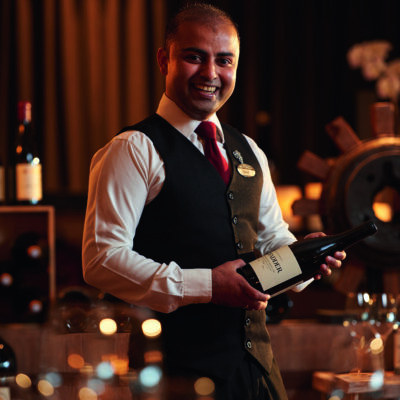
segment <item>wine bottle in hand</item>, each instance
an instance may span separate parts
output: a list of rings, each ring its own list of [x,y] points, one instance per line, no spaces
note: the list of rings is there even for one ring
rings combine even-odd
[[[377,232],[377,227],[372,221],[368,221],[352,229],[338,234],[320,237],[301,240],[287,246],[282,247],[277,250],[267,254],[239,268],[237,272],[243,276],[253,287],[271,296],[275,296],[295,286],[308,280],[319,273],[321,264],[325,264],[325,259],[328,255],[333,256],[335,252],[345,250],[360,241]]]

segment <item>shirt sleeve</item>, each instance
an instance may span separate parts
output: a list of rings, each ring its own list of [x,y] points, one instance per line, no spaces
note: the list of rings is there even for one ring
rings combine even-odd
[[[132,250],[135,232],[144,207],[148,203],[157,195],[162,186],[165,174],[163,164],[151,141],[141,132],[126,132],[117,136],[94,155],[90,169],[87,207],[84,227],[82,253],[83,270],[85,281],[101,290],[112,294],[130,303],[148,307],[156,311],[170,312],[185,304],[210,302],[212,293],[211,270],[205,269],[182,269],[173,261],[168,264],[161,264],[145,257]]]

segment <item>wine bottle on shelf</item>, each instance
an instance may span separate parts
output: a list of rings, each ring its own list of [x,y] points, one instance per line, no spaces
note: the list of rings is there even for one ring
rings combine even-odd
[[[0,336],[0,399],[9,400],[11,399],[11,387],[15,378],[17,370],[17,366],[16,357],[14,352],[11,346]]]
[[[15,202],[21,204],[38,204],[42,199],[42,168],[39,156],[37,151],[32,129],[31,107],[31,103],[26,101],[20,101],[18,104],[18,125],[15,148]]]
[[[356,227],[341,233],[322,237],[305,239],[280,248],[255,260],[239,268],[237,272],[243,276],[253,287],[271,296],[275,296],[292,288],[297,285],[310,279],[319,272],[321,264],[325,263],[325,258],[329,255],[333,256],[335,252],[345,250],[360,241],[377,232],[377,227],[371,220]]]

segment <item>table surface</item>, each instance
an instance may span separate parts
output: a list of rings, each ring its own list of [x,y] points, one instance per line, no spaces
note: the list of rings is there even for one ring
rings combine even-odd
[[[385,371],[383,387],[374,387],[374,377],[377,376],[373,373],[358,373],[337,374],[325,371],[316,371],[313,375],[313,388],[323,393],[330,393],[334,390],[338,389],[342,390],[345,394],[356,394],[381,392],[380,398],[388,399],[391,398],[400,398],[400,375],[396,375],[391,371]]]

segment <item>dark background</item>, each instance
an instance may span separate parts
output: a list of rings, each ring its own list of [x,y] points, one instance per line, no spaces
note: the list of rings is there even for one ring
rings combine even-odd
[[[15,126],[16,102],[28,93],[33,104],[34,126],[44,165],[44,203],[55,205],[57,214],[57,267],[58,285],[81,283],[80,248],[90,159],[96,150],[107,142],[119,128],[138,120],[154,110],[162,93],[162,81],[156,65],[155,52],[162,44],[160,40],[165,20],[187,2],[167,0],[114,0],[118,6],[118,32],[110,32],[119,38],[117,51],[121,48],[117,81],[121,88],[116,93],[121,103],[113,124],[103,123],[108,114],[107,102],[97,109],[89,97],[86,82],[92,77],[86,69],[92,55],[80,44],[78,69],[80,88],[75,100],[79,103],[79,114],[70,112],[65,91],[71,83],[63,74],[66,61],[62,46],[70,40],[84,43],[89,29],[86,22],[91,19],[102,24],[111,0],[18,1],[2,0],[0,7],[0,72],[0,155],[6,164],[11,164]],[[221,0],[209,2],[226,10],[238,24],[241,37],[241,52],[236,90],[219,115],[222,120],[235,126],[256,140],[270,159],[276,185],[302,185],[312,178],[299,171],[296,164],[303,151],[310,150],[323,158],[336,157],[340,152],[325,132],[324,126],[338,116],[342,115],[362,139],[370,137],[369,106],[376,100],[375,82],[367,82],[358,70],[351,70],[345,56],[352,45],[365,41],[388,40],[393,46],[389,60],[400,56],[400,1],[384,0],[379,2],[319,0],[312,1],[256,0]],[[131,55],[126,51],[129,37],[126,28],[138,22],[126,20],[124,11],[133,5],[139,5],[143,14],[141,31],[146,52],[144,57],[134,56],[133,70],[124,64]],[[18,34],[28,22],[27,36],[32,54],[29,65],[23,65]],[[73,7],[73,22],[78,28],[76,37],[64,38],[65,4]],[[51,62],[55,71],[50,78],[43,61],[50,56],[44,44],[50,40],[54,40]],[[125,101],[131,93],[137,93],[144,105],[140,113]],[[94,2],[101,8],[101,19],[85,14],[85,7]],[[104,30],[98,40],[100,44],[108,39],[110,31]],[[107,56],[98,60],[98,68],[106,69]],[[49,37],[46,26],[50,23],[54,25],[53,36]],[[20,74],[24,68],[30,71],[30,78],[26,79]],[[137,76],[143,86],[139,87],[129,79]],[[49,86],[53,94],[52,101],[48,99]],[[67,128],[75,122],[76,129]],[[29,90],[23,86],[29,81]]]

